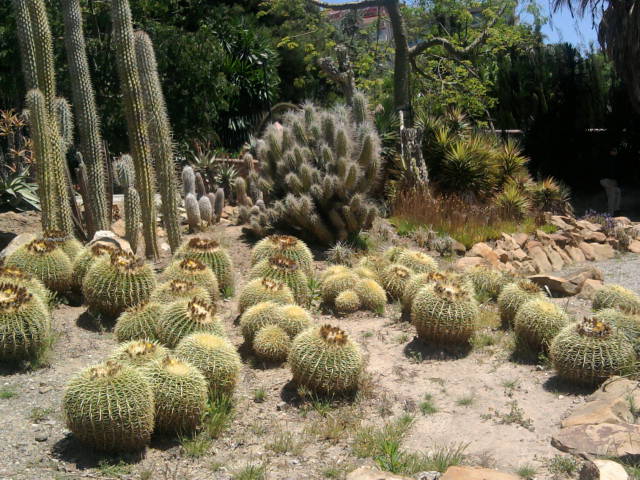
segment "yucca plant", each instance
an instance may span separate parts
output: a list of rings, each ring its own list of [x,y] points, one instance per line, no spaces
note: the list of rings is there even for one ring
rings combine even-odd
[[[530,208],[530,203],[526,193],[521,190],[514,182],[508,182],[502,191],[494,197],[494,204],[501,212],[504,217],[515,220],[522,220],[527,214]]]
[[[553,177],[549,177],[535,184],[531,187],[529,193],[533,208],[540,212],[548,211],[557,214],[563,215],[572,213],[573,209],[570,203],[570,193],[567,186],[558,183]]]
[[[478,136],[473,136],[468,139],[459,139],[453,142],[447,150],[442,163],[440,174],[437,180],[440,190],[448,192],[455,192],[471,198],[477,198],[482,196],[493,189],[495,182],[494,172],[492,168],[492,154],[487,144]]]
[[[520,145],[517,140],[510,137],[502,144],[496,146],[493,158],[493,162],[497,181],[499,185],[505,185],[517,179],[528,176],[527,164],[529,160],[523,153]]]

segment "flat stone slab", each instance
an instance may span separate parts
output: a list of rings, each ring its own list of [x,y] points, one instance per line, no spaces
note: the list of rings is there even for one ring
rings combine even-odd
[[[453,466],[448,468],[440,480],[522,480],[519,476],[484,468],[461,466]]]
[[[401,476],[387,472],[382,471],[373,469],[369,467],[363,466],[353,471],[346,476],[347,480],[411,480],[409,477]]]
[[[561,429],[551,440],[552,445],[562,451],[576,455],[583,454],[595,456],[622,457],[640,455],[640,425],[626,424],[601,423],[599,424],[580,425]]]

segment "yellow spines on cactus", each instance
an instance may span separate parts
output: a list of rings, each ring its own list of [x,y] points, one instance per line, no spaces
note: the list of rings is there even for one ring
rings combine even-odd
[[[426,273],[438,271],[438,266],[435,260],[430,256],[421,252],[413,250],[404,250],[398,254],[396,263],[404,266],[416,273]]]
[[[386,293],[376,280],[365,278],[359,280],[355,285],[355,290],[361,302],[363,308],[381,315],[384,312],[387,301]]]
[[[341,273],[346,273],[351,271],[350,268],[343,265],[331,265],[326,269],[322,271],[319,275],[319,279],[321,282],[330,276]]]
[[[335,299],[335,307],[337,312],[341,314],[347,314],[357,312],[361,307],[363,305],[357,292],[351,289],[347,289],[340,293]]]
[[[295,300],[289,287],[283,282],[267,278],[255,278],[247,283],[242,290],[238,300],[238,308],[240,315],[248,308],[258,303],[265,301],[272,301],[281,304],[286,304],[295,303]]]
[[[512,328],[514,319],[518,310],[526,301],[537,298],[544,298],[544,293],[538,286],[529,280],[523,279],[505,286],[499,296],[497,301],[499,311],[503,326]]]
[[[82,288],[82,283],[86,274],[89,269],[97,259],[104,256],[109,257],[113,252],[121,250],[120,248],[114,245],[102,243],[98,243],[86,247],[80,252],[73,263],[73,269],[74,285],[78,288]]]
[[[563,328],[569,323],[570,319],[568,315],[555,304],[542,298],[536,298],[526,302],[519,308],[514,321],[514,327],[517,344],[526,346],[535,352],[540,352],[547,351],[552,340],[559,332]]]
[[[52,333],[51,328],[51,320],[49,312],[39,297],[31,294],[25,286],[21,286],[6,280],[0,280],[0,362],[11,362],[36,358],[44,352],[49,345],[49,341]]]
[[[224,336],[224,331],[221,320],[216,315],[216,308],[214,304],[194,298],[189,300],[180,300],[167,305],[160,315],[157,332],[159,340],[165,345],[172,348],[183,338],[195,332],[207,332],[222,336]]]
[[[162,280],[166,282],[177,280],[188,281],[207,289],[211,297],[212,301],[217,301],[220,297],[220,290],[217,278],[214,272],[206,265],[201,261],[189,258],[175,261],[166,267],[162,275]]]
[[[411,270],[404,266],[399,264],[392,264],[384,269],[381,274],[381,283],[384,288],[390,297],[396,299],[401,299],[403,295],[406,286],[410,278],[414,274]]]
[[[72,264],[83,249],[83,245],[74,237],[59,230],[46,230],[43,234],[43,239],[55,243],[60,249],[66,253],[72,263]]]
[[[168,350],[158,342],[147,340],[133,340],[125,343],[118,346],[109,357],[110,360],[114,360],[124,364],[130,365],[134,367],[141,367],[154,360],[160,359],[168,354]]]
[[[112,360],[105,363],[90,367],[75,375],[66,386],[63,398],[63,410],[67,427],[82,442],[97,450],[110,451],[131,451],[140,450],[149,443],[154,426],[154,396],[150,384],[136,368]]]
[[[398,258],[402,253],[406,251],[406,248],[398,246],[392,246],[383,251],[382,257],[390,263],[397,263]]]
[[[477,266],[469,271],[468,274],[473,285],[476,295],[489,297],[489,299],[496,300],[507,282],[504,274],[496,269],[481,266]]]
[[[376,280],[381,284],[381,277],[382,273],[386,267],[388,267],[391,263],[388,259],[383,256],[377,255],[370,255],[365,257],[364,257],[358,262],[357,267],[363,267],[373,271],[376,276]]]
[[[357,389],[364,367],[364,363],[360,349],[343,331],[338,328],[328,325],[309,329],[303,332],[295,338],[291,346],[288,359],[294,382],[319,393],[334,394],[352,391]]]
[[[234,287],[234,273],[232,260],[227,251],[221,247],[219,243],[214,240],[194,237],[183,244],[176,253],[176,256],[179,260],[185,258],[198,260],[209,267],[217,277],[220,292],[227,297],[233,295]]]
[[[328,305],[333,306],[336,298],[341,292],[354,287],[359,281],[359,277],[349,269],[324,277],[321,284],[321,293],[323,302]]]
[[[63,251],[53,242],[45,240],[35,240],[20,247],[7,257],[5,261],[5,266],[17,268],[43,282],[46,287],[56,292],[64,292],[69,290],[72,285],[72,264],[67,254]]]
[[[439,282],[445,282],[451,278],[452,278],[449,274],[441,272],[431,272],[429,273],[421,273],[413,274],[407,282],[401,300],[403,312],[410,313],[411,307],[415,296],[422,287]]]
[[[274,325],[266,325],[258,331],[253,341],[253,349],[257,356],[264,360],[274,362],[280,362],[286,360],[291,344],[291,338],[280,326]]]
[[[640,296],[632,291],[619,285],[613,284],[605,285],[596,292],[594,296],[592,306],[595,311],[607,308],[616,308],[626,313],[633,314],[640,314]]]
[[[285,322],[284,313],[278,304],[274,302],[268,301],[266,302],[261,302],[247,309],[240,318],[240,325],[243,337],[247,343],[252,343],[254,337],[259,330],[263,327],[270,324],[280,325]]]
[[[157,334],[158,323],[164,306],[153,302],[146,302],[129,308],[122,313],[119,317],[114,328],[114,333],[118,342],[124,342],[134,340],[158,340],[158,332]]]
[[[306,275],[313,275],[313,256],[307,245],[301,240],[295,237],[286,235],[271,235],[258,242],[252,250],[251,264],[254,265],[263,260],[279,255],[290,259],[296,262]]]
[[[290,337],[293,338],[300,333],[312,325],[313,321],[311,314],[305,309],[298,305],[290,304],[288,305],[283,305],[279,308],[283,315],[282,321],[277,325],[285,330]]]
[[[168,304],[183,299],[191,299],[196,298],[206,302],[212,300],[206,289],[190,281],[178,280],[171,280],[171,281],[158,285],[151,295],[150,301],[162,304]]]
[[[49,308],[52,301],[52,295],[43,282],[22,270],[16,267],[8,267],[0,267],[0,282],[7,282],[24,287],[32,294],[40,299],[45,307]]]
[[[238,380],[241,368],[241,359],[235,347],[225,338],[209,333],[193,333],[180,341],[176,348],[175,353],[178,357],[190,363],[201,371],[207,380],[210,392],[215,395],[228,394],[232,393]]]
[[[108,317],[116,317],[129,307],[148,301],[151,294],[156,284],[154,272],[148,264],[131,254],[120,251],[115,251],[107,258],[100,258],[96,260],[87,273],[83,282],[82,292],[86,302],[90,309]]]
[[[311,299],[308,284],[308,278],[295,261],[282,256],[275,256],[263,260],[254,265],[249,274],[249,278],[270,278],[285,283],[291,289],[297,304],[304,306],[309,306]]]

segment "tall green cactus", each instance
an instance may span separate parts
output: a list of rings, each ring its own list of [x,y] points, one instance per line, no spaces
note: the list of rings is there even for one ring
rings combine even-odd
[[[175,252],[181,241],[180,221],[178,210],[180,199],[177,182],[170,124],[158,74],[156,60],[152,42],[146,33],[141,30],[134,34],[136,55],[138,65],[143,98],[149,127],[149,135],[151,142],[152,157],[156,160],[159,188],[162,200],[161,208],[163,221],[171,250]]]
[[[13,0],[17,26],[17,33],[21,55],[22,67],[25,85],[27,90],[38,89],[38,82],[36,58],[36,46],[28,4],[28,0]]]
[[[126,238],[130,245],[133,252],[137,253],[139,231],[139,227],[141,220],[140,199],[137,190],[133,187],[128,187],[124,195],[125,225],[125,230]]]
[[[66,154],[71,146],[73,146],[74,138],[74,119],[70,104],[64,97],[56,97],[53,104],[59,135],[61,138],[63,153]]]
[[[118,69],[123,96],[125,113],[136,174],[137,190],[140,195],[146,255],[154,258],[158,257],[156,226],[155,183],[145,110],[142,88],[140,84],[137,59],[135,54],[134,37],[130,8],[128,0],[111,0],[112,7],[111,11]]]
[[[79,134],[80,148],[86,166],[88,203],[85,207],[89,211],[88,215],[93,221],[89,232],[91,236],[98,230],[105,230],[109,228],[109,214],[106,200],[105,171],[105,158],[95,101],[95,97],[90,74],[86,51],[81,10],[79,0],[62,0],[62,9],[64,18],[65,42],[69,66],[73,101]]]
[[[47,16],[46,8],[43,0],[27,0],[36,47],[35,52],[37,69],[38,87],[44,95],[46,101],[47,111],[51,115],[54,111],[54,101],[56,94],[56,88],[55,71],[52,38]]]

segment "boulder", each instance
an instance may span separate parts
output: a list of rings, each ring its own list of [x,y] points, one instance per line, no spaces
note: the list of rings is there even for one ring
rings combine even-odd
[[[570,416],[564,419],[561,424],[563,428],[571,427],[581,425],[585,425],[605,423],[618,423],[622,424],[632,422],[633,420],[633,415],[630,410],[628,399],[617,397],[612,399],[603,399],[590,401],[577,407],[571,412]]]
[[[532,281],[543,288],[547,287],[554,296],[559,297],[573,296],[580,292],[580,287],[567,279],[546,274],[538,274],[527,277]]]
[[[536,240],[530,239],[531,240],[527,240],[524,245],[524,249],[528,251],[529,250],[532,248],[538,247],[542,247],[543,245],[541,242]]]
[[[515,233],[511,235],[511,238],[521,247],[525,244],[529,237],[526,233]]]
[[[479,467],[461,466],[453,466],[448,468],[440,480],[518,480],[521,478],[516,475]]]
[[[111,226],[111,231],[115,233],[118,236],[124,238],[126,234],[126,229],[125,222],[123,219],[119,219],[114,222]]]
[[[571,237],[568,236],[560,233],[551,233],[553,234],[549,234],[549,238],[555,242],[558,246],[563,247],[568,244],[571,240]]]
[[[574,262],[573,261],[569,255],[557,244],[551,246],[551,247],[561,258],[564,264],[568,265]]]
[[[346,478],[348,480],[412,480],[408,477],[402,476],[387,472],[376,470],[370,467],[362,466],[348,474]]]
[[[563,217],[556,215],[554,215],[550,217],[549,222],[550,224],[555,226],[561,230],[573,230],[574,228],[573,226],[566,222],[563,218]]]
[[[595,267],[589,267],[574,274],[568,278],[571,282],[581,287],[587,279],[591,279],[603,281],[604,279],[604,275],[601,270]]]
[[[628,226],[632,225],[632,221],[627,217],[621,216],[617,216],[619,217],[613,217],[613,221],[623,226]]]
[[[583,283],[579,296],[581,298],[592,299],[595,294],[599,289],[603,287],[604,284],[602,280],[588,279]]]
[[[613,247],[608,244],[591,244],[594,254],[596,262],[597,261],[605,260],[610,259],[615,257],[615,251]]]
[[[608,400],[612,400],[618,398],[623,398],[627,400],[631,398],[636,405],[640,405],[640,384],[636,381],[624,377],[614,376],[609,379],[600,386],[601,387],[588,397],[587,401]]]
[[[3,259],[7,257],[20,247],[28,243],[29,243],[37,238],[36,234],[32,233],[21,233],[14,237],[10,242],[0,253],[0,259]]]
[[[582,252],[583,253],[586,260],[590,261],[594,261],[596,258],[592,243],[591,245],[583,241],[578,243],[578,247]]]
[[[463,255],[465,254],[467,249],[466,249],[465,245],[460,242],[456,240],[453,240],[452,245],[453,252],[459,255]]]
[[[586,220],[579,220],[575,222],[577,226],[584,230],[589,230],[595,232],[601,231],[602,230],[602,226],[598,224],[593,223]]]
[[[565,248],[566,252],[573,261],[573,262],[578,263],[586,261],[585,255],[581,249],[577,247],[569,245],[568,244]]]
[[[132,250],[129,242],[112,231],[108,230],[100,230],[95,233],[93,239],[87,244],[90,246],[99,243],[103,243],[118,247],[124,251],[132,254]]]
[[[493,250],[495,251],[494,252],[497,256],[500,262],[505,263],[509,260],[509,256],[507,252],[504,250],[497,248]]]
[[[520,247],[516,249],[508,252],[509,258],[511,260],[522,261],[527,260],[528,256]]]
[[[628,247],[628,250],[633,253],[640,253],[640,240],[631,240]]]
[[[546,245],[543,249],[547,256],[549,260],[554,271],[561,270],[564,266],[564,262],[559,254],[550,245]]]
[[[583,230],[583,237],[585,241],[592,242],[604,243],[606,241],[607,237],[604,233],[600,232],[596,232],[587,230]]]
[[[549,272],[553,270],[552,266],[546,254],[542,248],[538,246],[534,246],[534,247],[528,250],[529,255],[531,258],[535,266],[537,271],[542,273]]]
[[[500,263],[498,256],[493,250],[490,246],[483,242],[479,242],[473,246],[467,254],[468,256],[475,257],[480,257],[484,259],[491,265],[497,268]]]
[[[549,234],[539,229],[535,232],[536,239],[540,241],[542,244],[547,245],[553,242],[553,241]]]
[[[506,250],[512,250],[520,248],[521,244],[516,241],[513,236],[510,235],[502,232],[501,236],[501,240],[498,241],[502,243],[502,248]]]
[[[482,265],[483,266],[487,266],[489,265],[487,261],[480,257],[463,257],[458,259],[454,265],[454,269],[461,271],[465,271],[471,268]]]
[[[615,458],[640,455],[640,425],[612,423],[601,423],[580,425],[564,428],[552,437],[551,444],[562,451],[576,455],[606,456]]]
[[[599,480],[628,480],[629,477],[626,471],[622,465],[616,462],[610,460],[600,459],[596,459],[592,461],[596,466],[598,470],[599,476]]]

